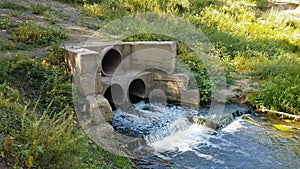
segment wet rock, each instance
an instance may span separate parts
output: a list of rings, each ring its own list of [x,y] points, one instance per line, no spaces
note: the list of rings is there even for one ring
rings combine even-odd
[[[218,119],[210,119],[210,116],[206,113],[205,115],[193,116],[191,119],[192,122],[197,124],[206,126],[215,130],[218,130],[224,128],[234,121],[235,118],[239,116],[241,116],[245,114],[251,113],[251,109],[243,105],[231,104],[227,105],[225,105],[225,108],[223,112],[221,117],[217,120]],[[202,110],[198,112],[206,112]]]

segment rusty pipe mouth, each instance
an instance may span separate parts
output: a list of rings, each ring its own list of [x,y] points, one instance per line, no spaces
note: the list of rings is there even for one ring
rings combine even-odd
[[[117,109],[117,107],[118,107],[123,103],[124,97],[124,92],[121,86],[117,84],[113,84],[107,88],[104,93],[104,96],[108,101],[113,111]]]
[[[146,86],[143,80],[139,79],[136,79],[132,81],[129,86],[128,91],[128,96],[131,103],[133,104],[137,103],[141,101],[145,98],[146,90]]]
[[[111,49],[107,51],[103,57],[101,64],[102,64],[102,74],[105,76],[112,76],[117,68],[120,64],[122,60],[122,56],[120,52],[118,50],[114,49]]]

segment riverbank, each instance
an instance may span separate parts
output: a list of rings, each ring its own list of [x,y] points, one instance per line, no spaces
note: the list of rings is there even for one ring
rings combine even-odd
[[[263,0],[255,1],[199,1],[195,0],[175,1],[162,1],[156,0],[151,3],[143,0],[105,1],[90,0],[86,1],[79,0],[35,1],[23,1],[19,0],[12,2],[7,0],[0,2],[0,105],[0,167],[31,168],[37,167],[52,168],[135,168],[130,159],[110,154],[90,141],[78,127],[72,101],[71,75],[64,63],[64,59],[61,50],[61,45],[83,43],[103,25],[118,18],[140,12],[149,12],[166,13],[184,18],[193,24],[207,36],[215,48],[214,52],[222,61],[224,67],[228,89],[224,93],[229,96],[226,101],[249,104],[258,109],[264,107],[268,109],[299,115],[300,111],[300,79],[299,75],[300,69],[300,37],[299,4],[289,3],[282,5],[273,3],[269,4]],[[209,103],[214,83],[207,74],[207,70],[197,55],[189,50],[184,44],[178,43],[178,56],[192,70],[197,81],[201,98],[201,105]],[[171,38],[154,34],[143,34],[129,37],[124,41],[153,40],[175,40]],[[290,119],[281,118],[281,121]]]

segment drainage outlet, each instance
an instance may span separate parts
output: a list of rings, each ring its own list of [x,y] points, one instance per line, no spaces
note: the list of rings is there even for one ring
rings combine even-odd
[[[110,49],[104,56],[102,60],[102,72],[104,76],[112,76],[119,65],[121,63],[122,59],[121,53],[118,50],[114,49]]]
[[[140,79],[136,79],[132,81],[129,86],[128,93],[129,98],[131,103],[133,104],[137,103],[141,101],[145,98],[146,88],[144,81]]]
[[[112,84],[114,85],[109,86],[104,93],[104,97],[108,100],[109,103],[112,108],[112,110],[116,110],[120,105],[122,105],[124,97],[124,93],[122,88],[121,86],[117,84]]]

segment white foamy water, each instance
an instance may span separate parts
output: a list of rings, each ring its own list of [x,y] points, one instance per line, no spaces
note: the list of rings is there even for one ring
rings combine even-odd
[[[240,130],[238,129],[244,128],[242,119],[238,119],[217,133],[216,131],[201,125],[193,124],[183,130],[176,132],[176,133],[155,142],[149,144],[149,146],[153,148],[156,152],[157,156],[166,160],[171,158],[167,156],[164,156],[164,152],[170,152],[178,155],[182,154],[186,152],[193,152],[197,156],[204,159],[209,160],[215,163],[223,164],[226,162],[222,160],[217,158],[213,154],[209,154],[201,150],[201,147],[206,147],[213,148],[221,150],[226,148],[226,146],[234,146],[234,144],[222,138],[223,134],[228,133],[234,134],[236,132]],[[211,139],[218,140],[218,142],[212,142]],[[240,153],[245,153],[244,151]]]
[[[208,168],[253,168],[253,166],[260,168],[297,168],[299,165],[299,147],[294,146],[299,138],[297,134],[293,137],[296,141],[280,138],[276,135],[277,131],[267,126],[258,126],[250,122],[239,117],[235,118],[225,127],[220,130],[216,131],[201,125],[193,124],[189,121],[190,117],[194,115],[191,111],[180,107],[161,107],[157,105],[138,104],[134,109],[139,111],[130,113],[126,112],[117,114],[116,123],[121,126],[127,126],[126,131],[128,129],[137,133],[142,132],[142,136],[147,140],[148,147],[152,147],[155,155],[153,159],[147,158],[140,166],[147,168],[174,168],[178,169],[185,168],[193,168],[197,169]],[[203,111],[195,115],[197,116],[206,115]],[[274,149],[274,145],[280,145],[280,148]],[[290,142],[288,146],[282,146]],[[149,160],[151,161],[147,164],[144,163]]]
[[[242,128],[246,128],[246,127],[244,124],[243,126],[244,120],[240,118],[236,118],[234,121],[220,131],[228,133],[233,133],[238,131]]]

